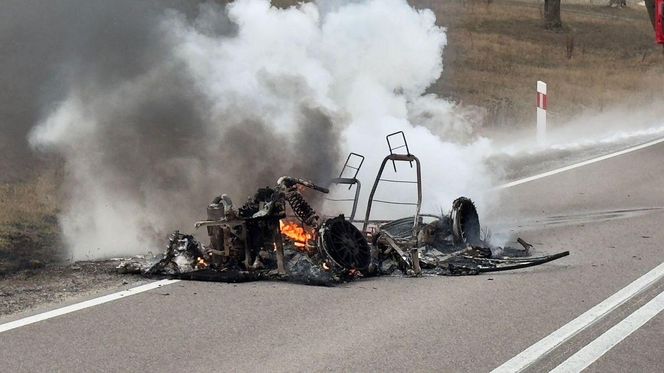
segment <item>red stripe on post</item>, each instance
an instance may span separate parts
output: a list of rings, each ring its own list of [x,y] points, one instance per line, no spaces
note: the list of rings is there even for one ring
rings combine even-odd
[[[537,102],[536,106],[541,109],[546,110],[547,108],[547,95],[537,92]]]

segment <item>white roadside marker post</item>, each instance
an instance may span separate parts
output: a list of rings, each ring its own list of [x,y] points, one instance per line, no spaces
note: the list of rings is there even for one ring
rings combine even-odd
[[[547,99],[547,84],[542,81],[537,81],[537,103],[536,107],[537,122],[537,142],[540,147],[544,147],[546,144],[546,121]]]

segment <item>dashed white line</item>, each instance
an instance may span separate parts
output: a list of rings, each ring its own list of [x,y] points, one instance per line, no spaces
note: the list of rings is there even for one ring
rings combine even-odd
[[[96,298],[64,307],[42,313],[6,323],[0,325],[0,333],[41,321],[49,319],[80,310],[126,297],[154,289],[166,285],[180,281],[178,280],[160,280],[119,292]]]
[[[664,142],[664,138],[660,138],[649,142],[626,149],[588,160],[539,174],[525,178],[517,180],[495,187],[495,189],[505,189],[546,177],[584,166],[601,161],[632,152],[642,149]]]
[[[517,355],[492,371],[492,373],[497,373],[518,372],[525,369],[556,348],[576,335],[583,330],[589,327],[620,306],[650,286],[664,277],[664,263],[661,264],[628,285],[616,293],[592,308]]]
[[[577,352],[551,371],[553,373],[558,373],[579,372],[585,369],[628,336],[638,329],[658,314],[664,309],[664,291],[640,308],[607,331]]]

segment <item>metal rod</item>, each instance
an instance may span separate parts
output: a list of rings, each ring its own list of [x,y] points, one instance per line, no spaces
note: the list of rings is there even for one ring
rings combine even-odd
[[[416,203],[404,202],[388,201],[376,199],[372,200],[375,202],[376,202],[388,204],[401,205],[410,205],[417,206],[418,204]]]
[[[531,262],[509,265],[501,267],[489,268],[479,268],[479,273],[493,272],[511,270],[530,267],[546,263],[569,255],[569,251],[563,252],[543,257],[533,258]]]
[[[417,184],[417,181],[403,180],[385,179],[380,179],[380,181],[390,182],[397,183],[404,183]]]
[[[419,259],[419,252],[417,248],[412,248],[411,251],[411,260],[413,264],[413,269],[416,275],[421,275],[421,269]]]
[[[248,269],[252,266],[251,253],[250,249],[249,244],[247,241],[247,233],[244,225],[240,227],[241,231],[241,235],[240,236],[241,240],[244,244],[245,258],[245,268]]]
[[[370,220],[370,216],[375,193],[382,176],[386,163],[389,161],[395,162],[396,161],[416,162],[417,173],[417,191],[418,195],[417,199],[416,212],[414,217],[413,230],[415,230],[419,217],[421,207],[422,197],[421,172],[421,167],[419,159],[415,156],[411,154],[404,155],[402,154],[390,154],[383,159],[368,199],[362,231],[366,232],[367,227]]]
[[[342,178],[346,167],[356,170],[355,173],[351,179],[356,179],[358,173],[363,164],[365,158],[364,156],[357,153],[351,152],[350,152],[345,162],[341,172],[339,175],[339,178]],[[358,164],[356,167],[354,166],[349,165],[350,158],[354,156],[360,158],[359,166]]]
[[[330,184],[348,184],[350,189],[354,184],[356,187],[355,194],[353,199],[353,203],[351,211],[349,218],[351,221],[354,220],[357,209],[357,205],[358,205],[361,188],[361,184],[359,180],[355,178],[338,178],[330,180]],[[354,152],[350,154],[355,154]]]
[[[282,236],[279,227],[276,230],[276,235],[274,239],[275,246],[276,250],[277,262],[277,272],[281,275],[285,275],[286,273],[284,262],[285,262],[284,257],[284,252]]]

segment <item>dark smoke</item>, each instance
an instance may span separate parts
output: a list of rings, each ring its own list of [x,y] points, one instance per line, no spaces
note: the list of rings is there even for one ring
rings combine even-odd
[[[164,7],[173,6],[188,14],[195,14],[196,4],[190,1],[147,1],[55,0],[51,1],[29,0],[4,0],[0,6],[0,80],[1,91],[0,98],[0,148],[4,161],[0,163],[0,173],[6,178],[25,176],[26,172],[40,158],[29,149],[26,138],[29,131],[46,112],[65,97],[73,84],[82,89],[110,85],[132,78],[148,70],[163,54],[163,48],[159,44],[159,35],[154,32],[154,26]]]
[[[231,37],[238,31],[219,4],[185,0],[107,1],[103,0],[4,0],[0,14],[0,44],[2,48],[0,79],[3,88],[0,103],[1,154],[9,161],[0,163],[0,173],[21,176],[21,171],[37,164],[40,158],[63,157],[65,164],[65,205],[61,222],[67,243],[74,248],[74,257],[115,255],[134,251],[156,243],[169,231],[177,228],[188,229],[197,218],[204,218],[204,207],[215,194],[228,193],[240,204],[257,186],[272,185],[279,176],[291,174],[324,182],[338,165],[339,133],[322,109],[302,103],[295,135],[277,132],[266,119],[246,110],[211,115],[213,104],[180,60],[174,58],[172,41],[165,36],[164,19],[175,16],[200,34],[215,38]],[[274,90],[289,89],[275,77]],[[39,153],[32,152],[28,145],[28,136]],[[133,231],[122,230],[127,225],[133,226]],[[96,242],[116,238],[117,242]],[[102,254],[93,251],[104,246]],[[30,132],[41,121],[38,130]]]
[[[324,183],[340,170],[340,152],[359,151],[367,157],[360,178],[373,176],[385,152],[384,134],[404,130],[425,166],[424,199],[435,207],[471,190],[484,191],[491,182],[482,160],[491,145],[486,141],[474,141],[462,146],[442,140],[430,131],[452,139],[466,130],[467,122],[454,113],[454,106],[432,95],[422,96],[442,71],[441,53],[446,43],[445,31],[437,25],[433,11],[412,9],[405,0],[340,1],[338,6],[326,6],[324,1],[277,9],[267,0],[238,0],[228,4],[185,0],[54,0],[47,2],[13,0],[2,5],[3,65],[3,81],[12,93],[3,108],[4,147],[29,161],[25,137],[41,157],[63,161],[65,198],[58,221],[72,258],[78,259],[130,254],[160,247],[171,229],[189,230],[193,221],[204,216],[205,206],[213,196],[227,192],[239,206],[256,188],[274,184],[278,176],[289,175]],[[395,195],[398,191],[386,188],[380,192]]]

